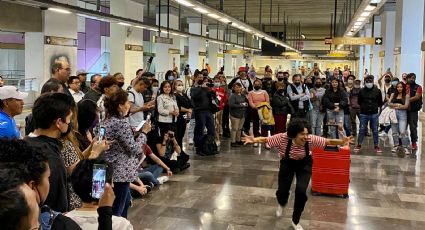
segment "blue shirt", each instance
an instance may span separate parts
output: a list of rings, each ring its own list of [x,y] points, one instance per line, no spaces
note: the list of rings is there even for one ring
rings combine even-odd
[[[16,124],[15,120],[9,116],[9,115],[4,112],[0,110],[0,138],[19,139],[20,137],[20,132],[17,127]]]

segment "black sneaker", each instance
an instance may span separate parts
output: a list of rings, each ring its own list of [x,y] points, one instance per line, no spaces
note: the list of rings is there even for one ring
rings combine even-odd
[[[180,171],[182,171],[190,167],[191,166],[190,163],[187,163],[183,165],[180,169]]]
[[[240,146],[236,143],[231,143],[231,147],[238,147]]]
[[[236,142],[238,145],[244,145],[244,143],[245,142],[240,141]]]

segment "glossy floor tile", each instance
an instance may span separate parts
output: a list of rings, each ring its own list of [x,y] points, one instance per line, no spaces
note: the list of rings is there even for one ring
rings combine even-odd
[[[290,225],[293,208],[293,197],[291,197],[282,218],[275,218],[277,178],[279,160],[276,150],[268,151],[263,148],[255,148],[251,146],[231,148],[228,140],[222,139],[220,155],[204,157],[193,155],[191,148],[185,148],[191,156],[191,167],[186,171],[171,177],[170,181],[155,190],[144,198],[134,200],[133,206],[130,210],[129,218],[136,229],[182,229],[186,230],[195,229],[240,230],[261,229],[292,229]],[[349,199],[327,196],[310,196],[300,222],[305,229],[351,229],[355,230],[425,229],[425,174],[423,170],[424,159],[421,155],[422,143],[416,154],[409,156],[397,156],[391,152],[391,139],[382,139],[380,144],[384,151],[381,156],[376,156],[372,148],[373,141],[369,136],[365,141],[363,150],[358,154],[352,153]],[[422,126],[419,131],[422,133]]]

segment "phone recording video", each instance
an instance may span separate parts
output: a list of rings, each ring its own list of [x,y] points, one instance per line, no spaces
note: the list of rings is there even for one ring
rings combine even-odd
[[[136,128],[136,130],[137,132],[141,130],[146,122],[150,122],[151,116],[151,114],[149,113],[146,118],[146,119],[139,123],[139,124]]]
[[[98,142],[100,143],[104,140],[106,132],[106,128],[104,127],[100,127],[99,132],[99,138]]]
[[[92,185],[92,198],[96,199],[100,199],[104,191],[106,180],[106,168],[107,166],[103,164],[94,164],[93,166]]]

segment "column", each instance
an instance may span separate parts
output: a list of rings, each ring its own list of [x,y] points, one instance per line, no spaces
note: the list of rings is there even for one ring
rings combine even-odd
[[[372,59],[371,61],[372,63],[370,67],[370,73],[376,77],[378,79],[383,73],[383,67],[381,67],[380,63],[380,59],[379,55],[381,48],[382,45],[372,45],[371,48],[371,55]],[[375,16],[374,22],[374,26],[373,37],[381,37],[381,20],[379,16]]]
[[[189,36],[189,47],[188,58],[189,64],[192,70],[199,69],[204,69],[206,62],[206,39],[193,36]],[[206,36],[206,22],[199,17],[188,17],[187,21],[189,25],[189,33],[195,34],[197,35]]]
[[[210,41],[208,43],[208,51],[207,60],[212,69],[212,73],[217,73],[223,65],[223,56],[224,58],[223,49],[223,45]],[[209,29],[209,37],[212,38],[216,39],[218,34],[218,39],[221,39],[223,36],[223,32],[225,32],[221,29],[217,28],[217,26],[210,26]]]
[[[371,45],[365,45],[364,48],[364,68],[366,72],[366,70],[367,68],[368,74],[371,74],[371,56],[370,58],[371,51]],[[371,24],[367,24],[364,26],[365,30],[365,37],[370,37],[372,36],[371,32],[372,32],[371,28]],[[363,75],[364,73],[364,72],[362,73]],[[377,79],[376,76],[375,79]]]
[[[143,29],[130,25],[125,25],[114,23],[110,23],[111,32],[110,33],[110,67],[111,65],[110,73],[113,74],[121,71],[125,77],[125,87],[130,84],[130,82],[135,76],[137,70],[143,67]],[[137,3],[129,0],[113,0],[110,2],[111,14],[140,21],[143,21],[143,5]]]
[[[383,38],[383,43],[381,46],[380,53],[383,69],[385,72],[388,68],[394,73],[394,56],[395,34],[395,26],[396,22],[395,20],[396,16],[395,9],[395,3],[386,3],[384,6],[384,11],[380,14],[381,20],[381,34]]]
[[[180,43],[181,37],[177,35],[168,34],[167,31],[162,31],[160,37],[167,37],[172,39],[172,44],[154,43],[154,51],[155,55],[154,61],[157,78],[160,80],[164,80],[164,75],[167,71],[172,69],[174,67],[180,67],[180,54],[183,52],[180,48]],[[170,5],[169,24],[169,29],[179,30],[179,26],[178,9]],[[161,26],[167,27],[167,5],[161,5],[161,13],[159,16],[159,7],[156,7],[156,25],[160,24],[159,23],[159,19],[161,19]],[[191,66],[192,71],[196,70]]]
[[[400,67],[399,76],[404,72],[408,73],[412,72],[419,76],[421,75],[421,53],[420,46],[423,39],[423,33],[424,4],[424,0],[411,1],[407,0],[397,1],[397,5],[402,3],[402,6],[397,6],[397,15],[401,9],[402,11],[401,30],[396,29],[396,33],[401,35],[400,44],[401,49],[400,58]],[[418,77],[417,82],[418,84],[422,84],[422,78]]]

